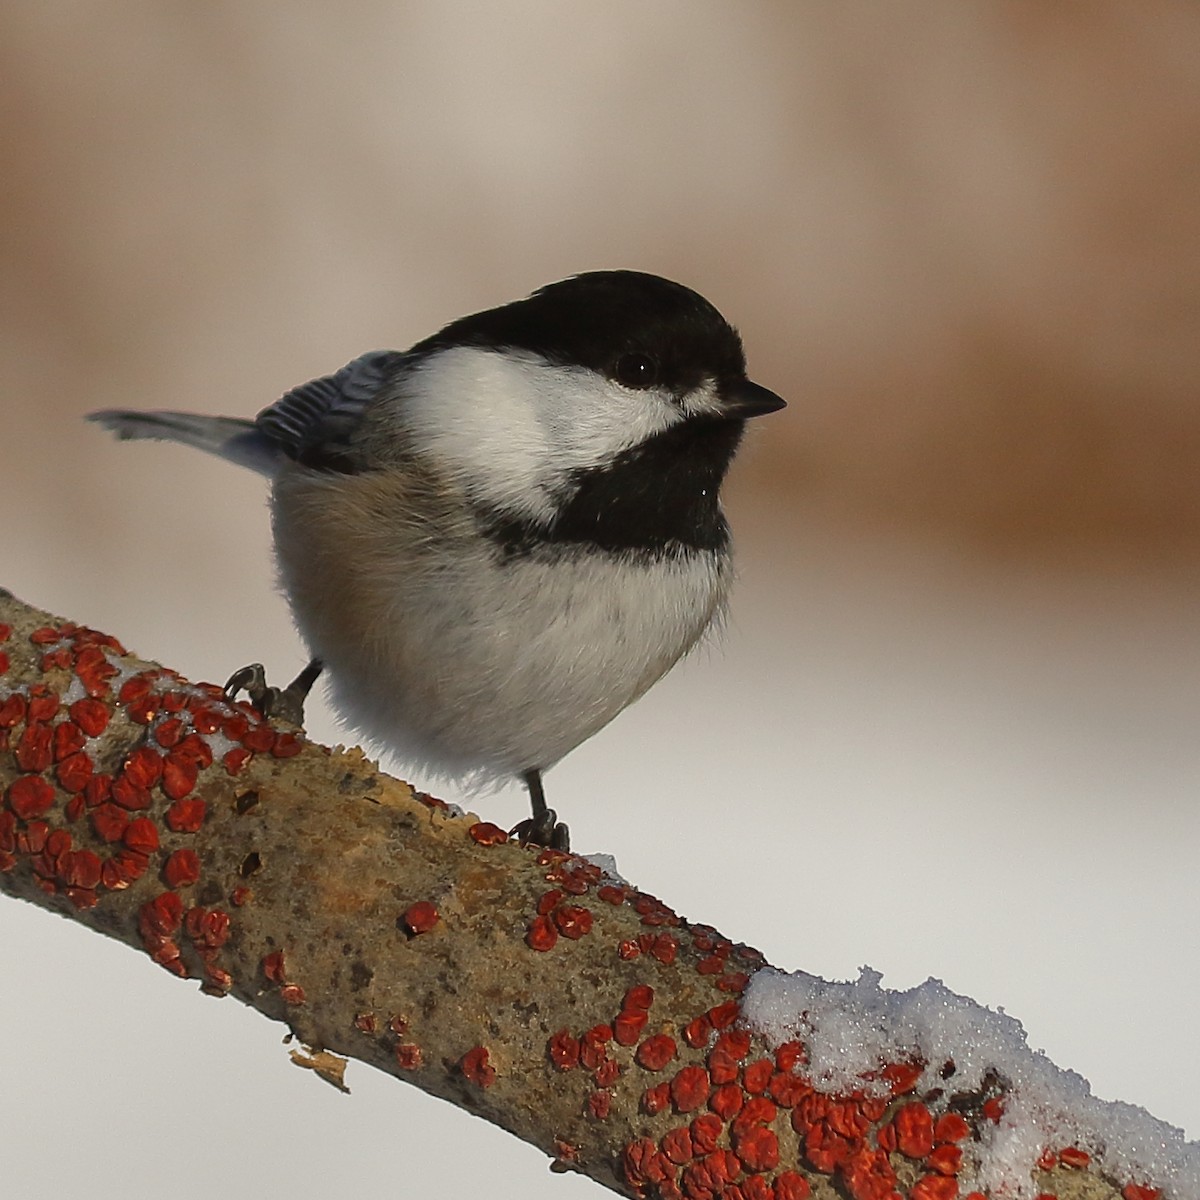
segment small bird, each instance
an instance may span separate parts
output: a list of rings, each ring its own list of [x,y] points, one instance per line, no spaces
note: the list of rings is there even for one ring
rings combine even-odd
[[[512,831],[523,840],[566,849],[569,834],[545,802],[542,774],[638,698],[696,644],[724,610],[732,578],[730,534],[717,494],[749,418],[781,409],[785,401],[747,378],[741,339],[711,303],[687,287],[650,274],[616,269],[586,273],[547,285],[522,300],[463,317],[405,351],[374,351],[287,393],[252,420],[163,411],[106,410],[89,415],[120,438],[180,441],[268,476],[279,579],[313,660],[287,690],[267,689],[257,664],[233,677],[261,702],[301,708],[307,691],[324,669],[338,715],[371,743],[396,751],[407,764],[476,786],[518,776],[529,790],[533,815]]]

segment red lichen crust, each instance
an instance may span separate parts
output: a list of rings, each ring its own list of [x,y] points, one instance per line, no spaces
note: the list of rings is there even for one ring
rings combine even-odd
[[[496,1069],[490,1064],[488,1049],[482,1046],[475,1046],[464,1054],[460,1061],[460,1068],[464,1077],[474,1084],[485,1089],[491,1086],[496,1078]]]

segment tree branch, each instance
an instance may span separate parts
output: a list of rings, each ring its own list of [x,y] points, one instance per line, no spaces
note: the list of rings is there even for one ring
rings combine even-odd
[[[459,814],[382,773],[358,751],[330,750],[164,668],[128,655],[115,640],[0,595],[0,888],[146,951],[160,967],[284,1022],[314,1054],[300,1059],[340,1085],[341,1056],[358,1059],[480,1115],[540,1148],[562,1169],[578,1170],[623,1195],[704,1200],[797,1200],[834,1191],[863,1200],[951,1200],[967,1182],[964,1162],[1001,1120],[1008,1083],[999,1075],[971,1093],[918,1094],[924,1063],[892,1062],[851,1095],[827,1096],[804,1074],[806,1047],[796,1040],[773,1046],[740,1025],[740,997],[764,962],[760,953],[679,918],[665,904],[578,857],[517,846],[496,827]],[[1036,1172],[1036,1191],[1064,1196],[1147,1200],[1158,1193],[1146,1179],[1104,1178],[1081,1151],[1059,1145]]]

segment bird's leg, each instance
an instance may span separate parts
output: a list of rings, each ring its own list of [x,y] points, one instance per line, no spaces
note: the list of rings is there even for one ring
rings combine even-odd
[[[265,717],[276,717],[302,728],[304,703],[314,683],[323,670],[323,662],[314,658],[285,689],[281,689],[267,685],[263,665],[258,663],[251,664],[235,672],[225,684],[224,693],[232,701],[241,691],[245,691],[252,705]]]
[[[521,822],[510,831],[510,836],[516,836],[522,845],[533,844],[564,851],[569,850],[569,831],[566,824],[558,822],[555,811],[547,807],[540,769],[531,769],[523,773],[522,778],[528,788],[533,817]]]

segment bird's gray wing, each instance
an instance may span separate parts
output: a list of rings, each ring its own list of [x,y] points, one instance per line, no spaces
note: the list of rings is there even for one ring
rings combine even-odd
[[[353,472],[362,466],[355,446],[354,434],[367,407],[389,381],[406,356],[399,351],[373,351],[356,358],[334,374],[318,378],[296,387],[259,413],[255,419],[255,428],[291,458],[313,467]]]

